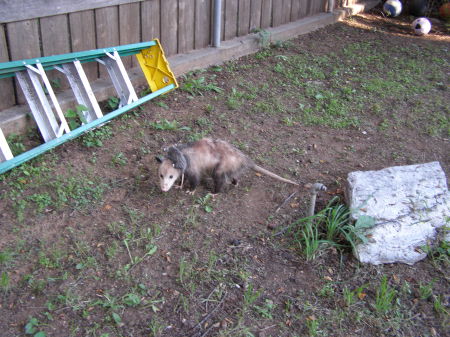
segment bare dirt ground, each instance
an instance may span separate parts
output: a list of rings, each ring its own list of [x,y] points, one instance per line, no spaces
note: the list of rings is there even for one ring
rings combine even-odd
[[[390,166],[439,161],[446,174],[450,175],[449,116],[449,36],[438,22],[429,36],[413,36],[407,18],[387,19],[375,13],[359,16],[260,51],[253,55],[180,78],[180,88],[114,121],[91,134],[64,145],[32,162],[0,177],[0,265],[1,269],[0,336],[35,335],[40,332],[50,336],[448,336],[449,289],[448,250],[442,247],[425,260],[413,266],[398,264],[375,266],[359,264],[349,249],[324,245],[314,260],[308,261],[294,235],[279,233],[294,221],[305,216],[309,201],[308,191],[303,189],[277,213],[276,209],[296,188],[249,172],[238,186],[213,198],[209,196],[212,181],[206,180],[193,197],[178,189],[163,193],[158,189],[157,164],[154,158],[165,146],[209,136],[229,141],[265,168],[302,184],[320,181],[329,189],[318,196],[318,211],[337,195],[343,201],[346,176],[350,171],[379,169]],[[383,296],[383,276],[393,297]],[[384,299],[387,310],[380,309]]]

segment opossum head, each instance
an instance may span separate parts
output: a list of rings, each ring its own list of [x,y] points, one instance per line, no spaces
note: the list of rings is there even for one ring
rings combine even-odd
[[[156,157],[156,159],[160,164],[158,171],[158,174],[160,182],[160,187],[163,192],[166,192],[170,190],[176,181],[181,175],[181,170],[176,168],[174,163],[170,159],[166,159],[161,157]]]

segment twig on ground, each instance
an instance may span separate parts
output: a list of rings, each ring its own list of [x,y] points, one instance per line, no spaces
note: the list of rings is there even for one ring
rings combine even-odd
[[[201,328],[202,326],[214,313],[223,303],[227,295],[227,293],[225,292],[220,301],[215,308],[210,311],[199,323],[192,328],[192,330],[194,330],[198,328]],[[192,334],[191,337],[197,336],[200,332],[196,332]],[[212,328],[212,324],[211,327],[207,330],[205,332],[202,336],[206,336],[206,333]]]
[[[285,206],[289,201],[290,200],[296,195],[298,191],[296,191],[294,192],[284,200],[282,204],[275,210],[275,213],[279,212],[279,210]]]

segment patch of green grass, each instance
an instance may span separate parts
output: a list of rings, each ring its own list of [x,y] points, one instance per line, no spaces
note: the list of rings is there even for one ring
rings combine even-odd
[[[81,141],[84,146],[89,148],[94,147],[102,147],[103,145],[103,141],[111,138],[113,135],[111,127],[105,125],[97,129],[93,130],[92,130],[86,133],[81,137]]]
[[[196,77],[193,73],[183,76],[184,80],[180,88],[183,91],[187,91],[191,96],[202,95],[206,92],[210,91],[220,93],[224,90],[212,82],[209,82],[204,76]]]
[[[24,143],[24,135],[10,134],[6,139],[7,142],[14,157],[26,151],[26,149]]]
[[[377,288],[374,307],[377,313],[381,314],[385,314],[393,310],[395,305],[395,300],[397,295],[397,291],[389,286],[387,277],[383,276],[378,289]]]

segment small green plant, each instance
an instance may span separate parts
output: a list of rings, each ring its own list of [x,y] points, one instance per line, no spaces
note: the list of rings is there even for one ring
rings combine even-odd
[[[107,101],[107,105],[111,110],[111,111],[115,110],[119,107],[120,103],[120,99],[118,97],[110,96]]]
[[[65,114],[66,119],[70,129],[73,130],[77,128],[82,124],[86,124],[88,122],[87,121],[83,113],[83,112],[88,110],[87,106],[81,105],[76,105],[75,110],[73,109],[68,109],[66,113]]]
[[[208,83],[205,77],[200,77],[196,78],[188,75],[189,76],[184,76],[184,81],[180,88],[182,90],[187,92],[193,96],[199,95],[203,95],[203,92],[212,91],[218,93],[220,93],[224,90],[213,83]]]
[[[262,291],[260,290],[255,290],[253,284],[249,283],[251,284],[248,284],[244,292],[244,300],[243,304],[244,308],[244,312],[255,302],[260,296]]]
[[[343,296],[346,306],[349,307],[353,304],[355,303],[355,292],[350,290],[349,289],[348,287],[344,287],[343,292]]]
[[[272,314],[276,306],[272,300],[268,299],[266,299],[263,306],[260,306],[254,305],[255,310],[264,318],[271,319],[273,319],[273,315]]]
[[[119,152],[112,157],[111,161],[113,165],[118,166],[124,166],[127,164],[128,160],[122,152]]]
[[[46,337],[46,336],[45,332],[41,331],[37,331],[39,330],[38,328],[40,324],[36,317],[30,317],[25,327],[25,334],[28,335],[33,335],[33,337]]]
[[[309,336],[318,336],[319,332],[318,330],[319,326],[319,322],[315,316],[311,316],[306,319],[306,324],[308,331]]]
[[[442,297],[439,295],[434,297],[433,307],[436,313],[440,315],[448,318],[449,314],[449,312],[446,308],[446,307],[442,302]]]
[[[89,148],[94,147],[102,147],[103,145],[103,141],[112,137],[112,131],[111,127],[107,126],[102,126],[101,128],[94,130],[92,130],[82,136],[82,144],[85,146]]]
[[[433,296],[433,282],[428,283],[430,284],[424,284],[420,283],[419,286],[419,295],[421,300],[426,300]]]
[[[179,122],[175,120],[171,121],[167,120],[168,119],[164,119],[159,121],[154,122],[150,122],[149,125],[156,130],[166,131],[179,130],[188,131],[191,129],[190,128],[182,126],[180,126]]]
[[[210,213],[214,210],[213,209],[211,205],[211,201],[213,200],[213,195],[210,193],[209,192],[206,196],[198,198],[196,201],[196,204],[203,208],[204,211],[208,213]]]
[[[23,135],[11,134],[7,137],[7,142],[14,157],[26,151],[25,145],[23,143]]]
[[[270,32],[264,29],[254,29],[253,32],[258,34],[259,42],[259,46],[264,49],[269,47],[270,45],[271,36]]]
[[[376,292],[375,307],[376,312],[380,314],[385,314],[392,310],[395,303],[394,303],[397,293],[397,291],[389,286],[388,283],[387,277],[384,275],[381,280],[380,285]]]
[[[10,284],[10,280],[9,275],[6,271],[2,271],[1,275],[0,276],[0,289],[1,289],[5,292],[7,292],[9,290]]]

